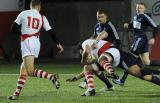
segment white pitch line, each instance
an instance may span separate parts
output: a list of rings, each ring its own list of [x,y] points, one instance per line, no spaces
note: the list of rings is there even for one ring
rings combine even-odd
[[[20,74],[11,74],[7,73],[1,74],[0,72],[0,76],[7,76],[11,75],[12,76],[16,76]],[[76,75],[74,74],[59,74],[62,75]]]

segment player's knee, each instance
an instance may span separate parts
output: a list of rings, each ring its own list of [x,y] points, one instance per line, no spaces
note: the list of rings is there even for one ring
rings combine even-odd
[[[84,65],[83,71],[92,71],[92,69],[91,65]]]
[[[144,64],[145,65],[149,66],[150,64],[150,60],[143,60]]]
[[[136,77],[140,77],[141,76],[141,72],[140,69],[138,65],[133,65],[135,66],[131,66],[127,71],[128,73]]]
[[[152,75],[143,75],[142,74],[141,79],[148,81],[150,81],[152,79]]]
[[[103,60],[112,61],[109,59],[111,59],[109,55],[107,54],[103,54],[99,57],[98,61],[99,63],[103,61]]]

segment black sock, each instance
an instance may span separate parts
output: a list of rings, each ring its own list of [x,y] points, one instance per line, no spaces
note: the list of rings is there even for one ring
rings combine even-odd
[[[101,74],[96,74],[98,78],[104,82],[108,88],[114,87],[113,86],[106,77],[105,77],[103,72],[99,73]]]
[[[121,82],[124,83],[125,83],[126,79],[128,76],[128,74],[126,70],[125,72],[124,70],[123,75],[121,78]]]
[[[160,79],[158,77],[154,76],[152,76],[151,82],[155,84],[160,85]]]
[[[151,69],[147,68],[141,70],[142,75],[153,75],[151,74],[155,75],[159,75],[160,73],[160,71],[158,70]]]
[[[157,60],[153,60],[150,62],[150,66],[160,66],[160,61]]]
[[[87,85],[87,80],[85,78],[83,82],[86,82]]]

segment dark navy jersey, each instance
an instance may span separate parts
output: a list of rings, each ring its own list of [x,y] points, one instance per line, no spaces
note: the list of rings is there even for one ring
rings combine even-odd
[[[136,14],[133,18],[130,24],[129,23],[129,28],[133,28],[134,30],[134,34],[137,35],[141,36],[145,36],[146,32],[146,31],[148,28],[149,27],[153,28],[154,29],[153,36],[154,38],[156,34],[157,34],[158,30],[157,26],[153,20],[146,14]]]
[[[120,41],[119,36],[116,29],[113,24],[109,21],[108,21],[104,24],[97,23],[95,26],[94,31],[94,37],[97,37],[102,31],[106,31],[108,34],[108,36],[107,37],[102,40],[104,40],[108,41],[118,46],[120,45]]]

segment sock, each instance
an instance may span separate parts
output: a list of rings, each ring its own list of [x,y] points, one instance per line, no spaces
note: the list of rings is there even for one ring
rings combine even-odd
[[[157,60],[153,60],[150,62],[150,66],[160,66],[160,61]]]
[[[13,95],[19,95],[21,91],[24,86],[26,79],[26,74],[20,74],[20,75],[17,82],[17,86],[15,91]]]
[[[108,61],[109,60],[102,60],[100,63],[101,66],[107,71],[109,72],[107,73],[112,73],[110,74],[114,73],[114,69],[113,71],[112,66]]]
[[[52,74],[48,74],[47,72],[41,70],[35,69],[33,72],[33,76],[35,77],[44,78],[50,80],[54,80],[54,78]]]
[[[147,68],[141,70],[142,75],[153,75],[151,74],[155,75],[159,75],[160,73],[160,71],[158,70],[151,69]]]
[[[88,71],[86,71],[85,73],[84,71],[85,78],[87,82],[88,91],[89,90],[90,90],[94,89],[94,85],[93,84],[94,80],[93,77],[93,73]]]
[[[106,77],[105,77],[103,72],[99,73],[101,74],[96,74],[98,78],[104,82],[108,88],[114,87],[113,86]]]
[[[155,84],[160,85],[160,79],[158,77],[154,76],[152,76],[151,82]]]
[[[87,80],[85,78],[83,82],[86,82],[87,85]]]
[[[122,83],[125,83],[126,79],[127,79],[128,75],[127,71],[125,71],[124,70],[123,75],[120,80]]]

